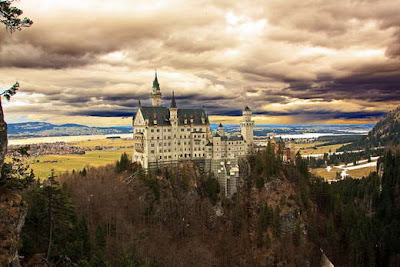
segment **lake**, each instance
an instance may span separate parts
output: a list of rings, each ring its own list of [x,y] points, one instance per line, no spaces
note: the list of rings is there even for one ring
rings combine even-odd
[[[21,139],[9,139],[8,141],[8,145],[25,145],[32,144],[45,143],[66,142],[71,142],[82,141],[98,139],[104,139],[108,137],[114,137],[118,136],[122,138],[132,138],[134,134],[131,133],[127,134],[122,134],[100,135],[90,135],[70,136],[66,136],[44,137],[27,138]]]

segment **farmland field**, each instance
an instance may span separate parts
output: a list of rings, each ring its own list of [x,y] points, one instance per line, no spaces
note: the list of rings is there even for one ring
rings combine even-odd
[[[109,150],[105,150],[87,151],[86,154],[80,155],[76,154],[62,155],[48,155],[36,157],[29,161],[30,166],[34,171],[36,176],[42,178],[48,177],[53,169],[56,175],[59,174],[74,170],[77,171],[81,170],[85,167],[91,166],[96,167],[105,165],[110,164],[114,164],[120,157],[125,151],[129,156],[132,152],[132,148],[122,148],[124,149]]]
[[[321,143],[310,143],[312,144],[308,144],[308,146],[304,146],[302,147],[306,149],[299,150],[302,155],[321,154],[328,153],[329,151],[334,152],[339,148],[346,144],[339,144],[323,146],[314,147],[317,145],[321,145]],[[298,145],[295,146],[299,147]],[[305,144],[300,144],[303,145]]]
[[[357,169],[352,170],[348,170],[347,172],[349,175],[350,176],[354,178],[361,178],[369,175],[370,172],[376,171],[376,167],[375,166],[373,167],[368,167]]]
[[[310,171],[314,174],[323,178],[326,180],[334,180],[336,177],[336,172],[342,173],[342,170],[337,168],[333,168],[329,173],[326,169],[327,168],[310,168]],[[364,167],[366,168],[362,168],[351,170],[347,170],[347,173],[350,177],[355,178],[361,178],[369,175],[370,172],[376,171],[376,167]]]

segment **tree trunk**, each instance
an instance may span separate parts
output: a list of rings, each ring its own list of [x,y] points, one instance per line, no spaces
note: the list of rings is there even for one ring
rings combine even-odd
[[[53,234],[53,217],[52,210],[53,194],[52,189],[53,191],[52,184],[49,189],[49,197],[48,202],[49,200],[48,207],[49,225],[49,238],[47,251],[46,255],[46,259],[49,260],[50,255],[51,251],[52,240]]]

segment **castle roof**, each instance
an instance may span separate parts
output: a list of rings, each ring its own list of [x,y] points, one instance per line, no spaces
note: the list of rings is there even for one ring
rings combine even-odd
[[[214,132],[213,135],[213,137],[219,137],[221,136],[217,133],[219,132]]]
[[[155,125],[153,120],[158,120],[156,125],[165,126],[171,125],[170,120],[170,115],[169,108],[165,107],[141,106],[139,108],[142,114],[144,119],[149,121],[149,125]],[[178,109],[177,113],[178,117],[178,125],[185,125],[185,119],[188,125],[202,125],[209,124],[208,117],[203,109]],[[201,121],[204,116],[204,123]],[[193,122],[190,121],[193,119]]]
[[[243,136],[238,136],[232,135],[234,136],[225,136],[221,137],[221,140],[228,141],[238,141],[243,140]]]

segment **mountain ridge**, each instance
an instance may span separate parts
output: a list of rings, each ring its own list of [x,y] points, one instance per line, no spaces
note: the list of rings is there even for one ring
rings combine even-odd
[[[94,127],[78,124],[71,123],[63,124],[53,124],[45,122],[27,122],[23,123],[12,123],[8,124],[8,135],[10,139],[17,138],[42,137],[62,136],[83,135],[95,135],[118,134],[132,133],[132,128],[127,126],[101,127]]]
[[[339,150],[347,150],[362,149],[378,147],[393,145],[394,146],[400,145],[400,105],[396,109],[392,110],[385,115],[369,132],[366,136],[362,137],[354,143],[344,146]]]

